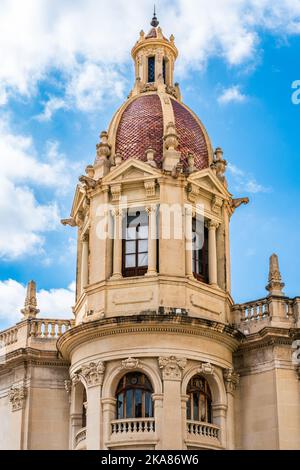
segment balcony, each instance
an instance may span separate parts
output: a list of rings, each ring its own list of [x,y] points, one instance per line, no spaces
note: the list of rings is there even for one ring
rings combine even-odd
[[[82,450],[86,448],[86,432],[87,434],[86,428],[82,428],[84,429],[80,429],[75,436],[75,440],[74,445],[75,450]]]
[[[188,420],[187,423],[187,431],[186,444],[188,449],[199,448],[221,448],[220,435],[220,429],[218,426],[211,424],[202,422],[192,421]]]
[[[120,449],[127,448],[131,446],[144,448],[144,446],[149,449],[154,449],[157,441],[155,430],[155,418],[136,418],[134,419],[127,419],[113,420],[111,423],[111,436],[108,445],[109,448],[115,448],[119,447]]]

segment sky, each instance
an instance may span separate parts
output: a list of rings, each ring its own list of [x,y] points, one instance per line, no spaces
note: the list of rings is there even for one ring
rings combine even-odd
[[[69,319],[74,301],[76,242],[76,229],[60,225],[60,219],[69,216],[75,187],[87,164],[93,163],[100,132],[107,129],[114,112],[125,100],[133,84],[133,67],[130,52],[142,29],[148,31],[153,9],[153,0],[0,0],[0,281],[0,328],[8,327],[21,319],[20,310],[24,302],[26,283],[33,278],[37,282],[40,317]],[[293,297],[300,295],[299,274],[300,259],[299,240],[300,163],[299,155],[300,107],[300,0],[156,0],[158,19],[165,35],[173,33],[180,55],[176,65],[175,76],[180,85],[184,102],[194,110],[205,125],[214,147],[221,146],[228,164],[227,175],[230,192],[236,197],[250,197],[250,204],[237,209],[231,221],[232,296],[237,303],[264,297],[268,274],[268,258],[274,252],[278,254],[286,295]]]

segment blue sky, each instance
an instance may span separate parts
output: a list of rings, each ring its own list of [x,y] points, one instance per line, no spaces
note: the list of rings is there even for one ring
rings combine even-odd
[[[93,162],[100,131],[106,129],[114,112],[126,97],[133,83],[133,70],[130,51],[141,29],[148,30],[152,11],[152,1],[40,0],[0,0],[0,46],[2,63],[0,70],[0,159],[2,170],[0,177],[0,328],[13,323],[19,318],[18,311],[24,299],[24,285],[33,278],[38,282],[40,308],[43,316],[70,316],[70,307],[74,302],[75,256],[76,231],[59,225],[59,219],[69,215],[75,186],[86,165]],[[265,296],[268,270],[268,258],[274,252],[278,252],[286,294],[292,297],[300,294],[298,267],[300,263],[299,245],[300,225],[299,219],[300,179],[299,145],[300,105],[292,103],[292,83],[300,78],[300,2],[291,0],[272,1],[216,0],[206,1],[192,0],[164,1],[157,1],[158,16],[165,35],[173,33],[180,54],[175,77],[180,84],[184,102],[196,112],[206,127],[214,147],[221,146],[229,163],[227,174],[230,191],[237,197],[248,196],[251,204],[239,208],[233,216],[231,224],[232,290],[235,301],[241,302]]]

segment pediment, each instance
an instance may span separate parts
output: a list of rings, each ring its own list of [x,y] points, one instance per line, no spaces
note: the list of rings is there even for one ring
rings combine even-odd
[[[103,178],[102,182],[106,184],[110,184],[116,182],[136,181],[160,177],[161,175],[160,171],[152,167],[146,163],[140,161],[135,159],[131,159],[122,163],[121,165],[114,169],[107,175]]]
[[[81,185],[78,184],[76,188],[71,211],[71,215],[72,217],[75,216],[75,215],[79,209],[85,198],[85,192],[82,188]]]
[[[230,198],[231,195],[225,187],[219,180],[213,172],[209,169],[206,169],[199,172],[194,173],[188,177],[188,181],[193,184],[202,189],[226,199]]]

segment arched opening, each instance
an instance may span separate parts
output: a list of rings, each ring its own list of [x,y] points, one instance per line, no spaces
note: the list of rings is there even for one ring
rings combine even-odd
[[[131,372],[123,376],[119,382],[116,392],[116,418],[119,419],[148,418],[153,418],[153,403],[152,399],[153,389],[149,380],[145,374],[138,372]]]
[[[208,423],[212,424],[212,397],[210,388],[206,379],[200,375],[194,375],[189,382],[187,388],[188,401],[187,402],[187,420]]]
[[[163,59],[163,79],[164,83],[168,85],[170,84],[169,75],[169,61],[165,56]]]
[[[206,226],[202,222],[196,218],[193,218],[192,223],[192,230],[194,247],[192,253],[192,264],[194,277],[198,280],[205,283],[209,283],[208,258],[208,230]]]
[[[155,56],[152,56],[148,57],[148,83],[152,83],[155,82]]]
[[[86,411],[87,407],[87,395],[85,387],[83,387],[82,407],[82,428],[85,428],[87,423],[87,415]]]

